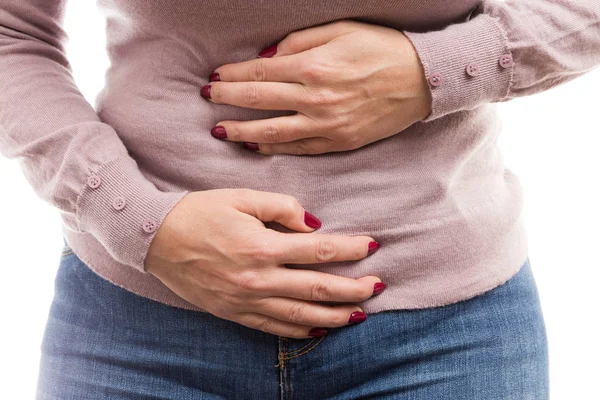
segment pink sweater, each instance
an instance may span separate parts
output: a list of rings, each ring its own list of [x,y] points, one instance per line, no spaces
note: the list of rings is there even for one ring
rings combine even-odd
[[[108,49],[111,62],[103,92],[98,96],[95,109],[85,101],[73,80],[64,49],[66,38],[61,26],[66,0],[0,0],[0,150],[5,157],[19,159],[25,176],[39,196],[61,211],[64,235],[72,250],[97,274],[129,291],[174,306],[204,311],[180,298],[144,268],[145,255],[164,217],[187,192],[220,188],[248,188],[294,195],[307,210],[323,221],[318,233],[373,236],[382,246],[377,252],[363,260],[305,265],[288,265],[356,278],[375,274],[387,284],[385,292],[359,304],[367,313],[444,305],[466,299],[498,286],[516,273],[528,256],[527,237],[522,218],[523,192],[517,177],[504,164],[496,143],[502,127],[496,103],[544,91],[582,75],[600,63],[600,0],[372,0],[300,0],[296,1],[208,0],[98,0],[107,21]],[[259,110],[209,102],[200,93],[214,67],[255,58],[260,50],[282,40],[289,32],[340,19],[353,19],[403,30],[416,47],[428,78],[434,107],[431,116],[392,136],[356,150],[312,156],[277,155],[266,156],[212,137],[209,129],[223,119],[261,119],[293,113],[288,111]],[[288,231],[277,224],[266,224],[273,229]]]

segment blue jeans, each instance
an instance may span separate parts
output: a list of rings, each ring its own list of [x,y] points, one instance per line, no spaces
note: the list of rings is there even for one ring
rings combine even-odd
[[[173,307],[136,295],[96,275],[67,246],[63,252],[55,282],[55,293],[44,333],[36,399],[175,399],[179,400],[198,399],[407,399],[416,400],[459,399],[548,400],[548,356],[546,334],[536,286],[528,259],[517,274],[505,283],[476,297],[446,306],[415,310],[393,310],[370,314],[364,323],[331,329],[326,336],[306,339],[284,338],[256,330],[204,313]]]

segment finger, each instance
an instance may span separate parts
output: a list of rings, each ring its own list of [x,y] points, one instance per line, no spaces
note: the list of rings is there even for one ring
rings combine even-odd
[[[266,82],[280,82],[297,83],[301,82],[298,67],[302,62],[302,57],[297,55],[292,55],[287,57],[269,58],[259,58],[240,62],[221,65],[212,72],[219,73],[219,81],[236,82],[245,82],[249,81]]]
[[[348,325],[353,312],[364,312],[361,308],[355,305],[343,305],[329,306],[307,301],[294,299],[286,297],[268,297],[252,303],[255,312],[279,319],[286,322],[308,326],[329,327],[334,328]]]
[[[306,211],[301,205],[295,197],[286,194],[253,190],[249,189],[243,191],[244,195],[237,199],[236,206],[239,211],[253,216],[262,221],[275,221],[290,229],[303,232],[310,232],[321,227],[321,221],[316,217]],[[272,231],[268,230],[267,234]]]
[[[277,296],[310,301],[330,301],[348,303],[355,303],[364,301],[373,296],[375,284],[382,282],[377,276],[367,276],[356,279],[326,273],[319,271],[283,267],[277,268],[275,273],[265,275],[260,284],[260,292],[266,296]]]
[[[257,146],[251,149],[266,155],[279,154],[302,155],[312,155],[340,151],[344,151],[345,148],[334,147],[335,142],[332,139],[324,137],[311,137],[309,138],[301,139],[284,143],[256,143]]]
[[[266,240],[269,242],[275,263],[282,264],[290,263],[299,264],[310,264],[326,262],[353,260],[359,260],[369,255],[370,243],[375,241],[371,236],[348,236],[329,234],[307,233],[284,233],[276,231],[268,231]]]
[[[203,96],[208,92],[210,97],[205,97],[210,101],[219,104],[228,104],[248,108],[270,110],[292,110],[301,111],[306,109],[311,102],[309,93],[302,84],[292,83],[268,82],[225,82],[217,81],[205,86],[202,90]]]
[[[222,126],[225,130],[227,135],[226,140],[237,142],[270,143],[275,143],[288,142],[317,136],[318,127],[316,127],[313,120],[300,113],[297,113],[293,115],[276,117],[268,119],[259,120],[237,121],[222,121],[216,124],[216,126]]]
[[[283,40],[276,44],[276,51],[272,58],[286,56],[303,52],[312,48],[320,46],[344,34],[354,31],[358,25],[355,21],[349,20],[339,20],[332,22],[323,24],[292,32],[286,36]]]
[[[282,321],[263,314],[253,313],[239,313],[234,321],[247,327],[280,336],[302,339],[314,337],[309,335],[309,332],[313,327],[306,326]]]

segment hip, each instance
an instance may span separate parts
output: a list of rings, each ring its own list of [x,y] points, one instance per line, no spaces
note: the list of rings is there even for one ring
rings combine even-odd
[[[451,393],[453,398],[518,399],[548,399],[548,370],[546,333],[536,286],[529,260],[506,282],[480,295],[445,306],[411,310],[389,310],[371,314],[365,322],[332,330],[325,336],[311,339],[295,339],[274,336],[201,312],[174,307],[140,296],[113,284],[94,273],[73,252],[65,252],[61,260],[55,283],[55,292],[43,339],[37,393],[38,399],[113,398],[209,399],[226,398],[262,399],[350,399],[367,397],[421,399],[442,398]]]

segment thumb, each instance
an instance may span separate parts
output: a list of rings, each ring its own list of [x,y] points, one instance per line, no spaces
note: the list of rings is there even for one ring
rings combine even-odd
[[[293,230],[303,232],[311,232],[317,229],[321,226],[321,221],[316,217],[305,210],[296,198],[290,195],[249,189],[250,190],[244,191],[244,196],[239,198],[236,205],[237,209],[242,212],[251,215],[264,222],[273,221],[277,222],[286,227]]]
[[[264,58],[276,57],[295,54],[320,46],[334,39],[355,29],[355,25],[348,21],[340,20],[299,30],[290,33],[281,41],[275,45],[266,48],[259,53],[259,57]]]

